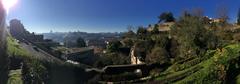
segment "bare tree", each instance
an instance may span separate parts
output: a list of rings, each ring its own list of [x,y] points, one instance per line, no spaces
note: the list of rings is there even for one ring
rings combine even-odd
[[[193,10],[192,8],[191,15],[198,17],[203,17],[204,16],[204,12],[203,9],[199,8],[194,8]]]
[[[228,8],[226,6],[222,6],[222,5],[218,7],[217,10],[217,18],[221,19],[224,23],[228,21],[226,20],[229,20],[228,13]]]
[[[181,13],[181,17],[187,17],[191,16],[191,12],[190,14],[189,10],[184,9]]]
[[[129,31],[133,31],[134,29],[135,28],[131,25],[128,25],[127,30]]]

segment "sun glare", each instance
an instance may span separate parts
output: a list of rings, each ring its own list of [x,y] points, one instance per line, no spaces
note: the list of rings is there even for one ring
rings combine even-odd
[[[17,2],[17,0],[2,0],[3,7],[4,7],[8,14],[9,9],[14,6]]]

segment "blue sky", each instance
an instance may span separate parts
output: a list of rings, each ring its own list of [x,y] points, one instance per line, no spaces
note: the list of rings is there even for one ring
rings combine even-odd
[[[40,33],[47,32],[51,30],[58,32],[78,31],[91,32],[116,32],[127,31],[127,25],[138,26],[146,26],[149,24],[155,24],[158,20],[157,16],[161,14],[162,12],[169,11],[173,12],[175,16],[179,16],[183,10],[189,10],[195,8],[202,8],[207,16],[214,17],[216,16],[216,11],[217,7],[222,6],[226,6],[229,10],[229,15],[231,19],[229,20],[234,21],[237,14],[238,9],[240,6],[240,0],[19,0],[17,5],[10,10],[7,19],[8,21],[15,18],[21,20],[24,25],[28,31]]]

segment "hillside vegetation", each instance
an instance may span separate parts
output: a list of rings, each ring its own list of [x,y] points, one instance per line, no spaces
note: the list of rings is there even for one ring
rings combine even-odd
[[[8,84],[40,84],[44,83],[51,84],[66,84],[66,83],[70,84],[74,84],[86,82],[88,79],[94,75],[94,73],[89,73],[85,72],[84,67],[86,66],[77,65],[73,65],[68,63],[54,62],[49,62],[45,60],[41,60],[28,53],[28,51],[24,50],[15,39],[10,36],[7,37],[8,48],[8,52],[10,60],[10,64],[11,70],[9,74]]]
[[[240,32],[239,25],[230,23],[228,23],[228,19],[224,16],[217,18],[217,22],[209,18],[202,15],[197,14],[193,11],[185,11],[178,19],[174,18],[172,13],[167,12],[160,15],[159,18],[159,23],[145,27],[140,26],[135,33],[132,29],[135,28],[129,28],[129,31],[124,34],[121,40],[112,42],[107,48],[107,55],[114,53],[114,55],[107,56],[111,59],[115,58],[122,53],[120,50],[122,48],[131,48],[137,58],[143,62],[151,66],[149,76],[136,80],[132,80],[127,82],[141,82],[143,81],[151,83],[162,83],[167,84],[171,83],[180,84],[220,84],[225,83],[230,84],[239,82],[240,74],[239,62],[240,54],[239,34]],[[124,60],[118,60],[120,63],[126,61]],[[167,26],[170,30],[165,30]]]
[[[213,50],[207,52],[205,56],[208,56],[205,58],[196,58],[189,61],[187,61],[182,64],[177,64],[179,63],[174,64],[167,69],[167,70],[156,76],[154,76],[154,80],[157,80],[157,82],[166,83],[186,84],[192,83],[203,84],[219,84],[223,83],[232,82],[236,81],[238,79],[232,78],[234,79],[229,79],[227,78],[233,76],[230,71],[239,70],[239,64],[240,48],[240,44],[234,44],[225,47],[221,49]],[[234,74],[238,74],[240,73],[236,73]]]
[[[117,83],[142,83],[144,82],[152,84],[193,84],[229,84],[240,83],[240,33],[239,24],[233,24],[228,22],[228,17],[224,16],[220,17],[215,20],[196,13],[196,11],[185,11],[179,18],[175,18],[171,12],[162,13],[159,17],[159,22],[153,25],[146,27],[140,26],[135,33],[130,26],[128,33],[127,31],[120,39],[110,41],[106,47],[105,52],[99,54],[100,59],[95,62],[94,67],[102,68],[109,65],[124,65],[145,63],[144,69],[137,69],[135,68],[128,72],[124,70],[122,72],[120,67],[115,67],[118,69],[113,69],[109,72],[116,72],[116,74],[104,71],[103,73],[99,74],[93,71],[86,72],[85,69],[90,67],[81,64],[75,65],[63,62],[59,62],[55,61],[51,62],[44,60],[37,59],[34,55],[29,54],[26,50],[22,49],[19,43],[9,35],[7,39],[8,47],[8,52],[10,60],[10,65],[9,84],[19,83],[28,84],[40,84],[44,83],[51,84],[77,84],[89,82],[98,83],[99,81],[102,83],[113,81]],[[84,41],[82,38],[80,41]],[[130,59],[134,58],[134,60]]]
[[[9,74],[9,78],[8,83],[11,84],[21,84],[25,83],[30,80],[33,80],[33,78],[34,76],[36,81],[36,82],[40,83],[43,82],[41,75],[43,71],[44,73],[45,68],[42,64],[38,63],[37,65],[36,62],[40,62],[40,61],[32,57],[26,50],[22,49],[15,39],[10,36],[8,36],[7,39],[7,46],[8,44],[7,52],[9,56],[10,60],[10,67],[14,68],[11,70]],[[27,78],[31,75],[33,75],[33,77],[30,78]],[[31,68],[26,68],[26,66],[30,67]]]

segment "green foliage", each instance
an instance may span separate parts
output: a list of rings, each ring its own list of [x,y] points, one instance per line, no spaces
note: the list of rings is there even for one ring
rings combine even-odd
[[[206,51],[206,49],[215,49],[218,43],[216,37],[212,32],[207,30],[204,25],[204,22],[200,19],[197,17],[193,17],[189,16],[187,17],[183,17],[172,27],[170,32],[173,37],[173,39],[176,39],[179,44],[179,50],[180,54],[179,56],[183,58],[187,58],[191,56],[197,56]]]
[[[231,32],[229,32],[221,30],[222,31],[220,31],[217,33],[218,37],[222,40],[228,41],[233,40],[233,36]]]
[[[129,32],[124,33],[123,38],[135,38],[136,36],[136,34],[131,30],[127,31]]]
[[[166,76],[163,75],[155,79],[162,83],[174,83],[174,82],[179,80],[180,79],[184,78],[196,72],[201,69],[203,68],[200,66],[194,66],[185,70],[181,71],[166,75]]]
[[[152,29],[151,34],[159,34],[159,25],[157,24],[155,24],[153,30]]]
[[[20,80],[16,80],[19,81],[23,81],[23,82],[28,84],[37,83],[39,83],[37,84],[45,82],[47,81],[42,79],[45,78],[47,78],[46,74],[47,72],[45,68],[41,62],[40,64],[40,60],[38,60],[32,57],[31,56],[26,50],[22,49],[15,39],[9,36],[8,38],[7,36],[7,42],[8,46],[7,50],[9,55],[12,56],[16,56],[24,60],[23,65],[23,69],[21,70],[22,76],[14,76],[17,77],[13,79],[22,79]],[[15,82],[11,79],[9,79],[9,82]],[[45,75],[42,74],[45,73]],[[19,78],[20,77],[22,78]]]
[[[41,83],[48,84],[59,84],[64,83],[62,84],[70,83],[70,84],[74,83],[78,83],[78,84],[88,80],[89,78],[89,77],[93,76],[93,73],[86,73],[83,68],[90,67],[82,64],[77,65],[73,65],[68,63],[58,62],[60,61],[54,61],[54,60],[50,62],[48,61],[39,59],[34,56],[33,56],[30,54],[25,50],[21,48],[15,39],[9,36],[7,41],[8,47],[8,52],[10,56],[15,56],[22,59],[23,60],[22,64],[23,62],[22,70],[17,72],[19,73],[17,75],[13,75],[13,78],[11,78],[7,81],[11,82],[10,81],[14,82],[17,81],[19,82],[17,84],[21,83],[22,80],[23,84],[43,84]],[[21,75],[21,76],[18,75],[22,74]]]
[[[152,41],[156,44],[153,46],[156,46],[161,47],[166,49],[168,46],[170,42],[170,39],[168,38],[168,34],[159,34],[155,35],[152,35],[151,37]]]
[[[123,46],[126,47],[132,47],[134,44],[134,40],[131,38],[126,38],[122,40]]]
[[[29,56],[29,52],[28,54],[27,51],[21,48],[20,47],[20,46],[15,39],[9,36],[8,38],[7,36],[7,47],[8,45],[7,50],[8,55],[13,56]]]
[[[146,55],[150,53],[151,49],[155,46],[152,44],[154,44],[152,40],[138,40],[134,45],[133,49],[134,47],[134,52],[135,56],[137,56],[141,61],[145,61]]]
[[[95,61],[94,67],[100,67],[100,68],[104,67],[108,65],[119,65],[130,64],[130,56],[125,56],[121,54],[117,53],[106,53],[107,54],[103,54],[105,55],[103,56],[99,59],[98,59],[96,63]]]
[[[77,43],[77,47],[86,47],[86,44],[83,38],[79,37],[76,42]]]
[[[240,56],[238,52],[240,51],[240,45],[238,44],[234,45],[230,45],[220,50],[217,50],[214,55],[214,56],[207,60],[202,62],[203,63],[197,64],[203,66],[204,68],[197,72],[193,74],[178,82],[176,83],[180,84],[193,83],[205,83],[209,84],[216,83],[223,83],[225,81],[226,77],[226,71],[228,70],[230,62],[234,60]]]
[[[175,21],[175,19],[172,13],[170,12],[166,12],[162,13],[158,18],[159,18],[159,23],[161,23],[163,21],[167,22],[171,22]]]
[[[49,78],[48,77],[48,72],[45,66],[43,66],[43,65],[40,61],[32,59],[28,60],[25,60],[24,62],[22,74],[23,74],[23,79],[25,84],[37,84],[46,83]]]
[[[153,63],[156,64],[154,63],[161,64],[168,63],[169,61],[169,56],[167,51],[163,48],[159,47],[155,47],[155,49],[154,47],[150,54],[146,57],[146,62],[151,64]]]
[[[22,76],[21,73],[21,69],[17,69],[19,70],[11,70],[9,73],[8,83],[6,84],[23,84]]]
[[[137,31],[137,35],[143,35],[147,34],[147,30],[143,27],[139,27]]]
[[[120,47],[122,46],[121,42],[119,41],[111,41],[113,42],[109,42],[109,44],[107,46],[107,51],[110,52],[118,52]]]
[[[142,39],[143,40],[148,39],[148,33],[147,29],[143,27],[139,27],[137,31],[137,37],[138,39]]]

